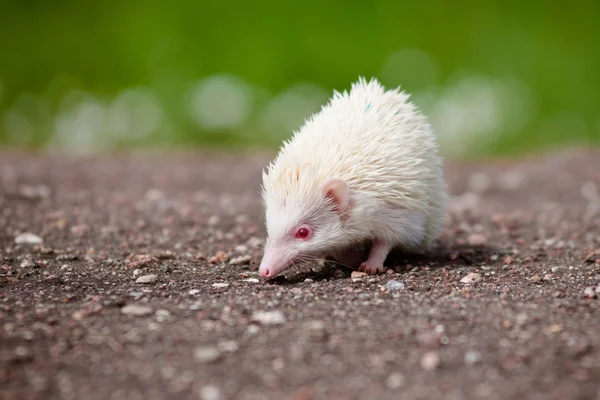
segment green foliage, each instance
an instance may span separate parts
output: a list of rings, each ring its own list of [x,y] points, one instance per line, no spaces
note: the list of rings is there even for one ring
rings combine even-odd
[[[304,119],[335,90],[345,90],[359,76],[377,76],[387,86],[401,86],[415,95],[415,101],[427,112],[436,113],[440,106],[436,100],[466,77],[483,77],[494,88],[508,79],[520,88],[501,98],[500,109],[488,127],[469,137],[458,134],[441,141],[455,144],[457,155],[505,154],[573,143],[586,144],[600,143],[600,44],[600,3],[592,0],[566,3],[534,1],[455,2],[432,0],[418,2],[396,1],[191,1],[171,2],[156,0],[85,2],[69,0],[5,0],[0,3],[0,142],[20,146],[46,146],[63,126],[58,123],[83,100],[105,105],[88,112],[92,115],[109,115],[111,102],[129,88],[143,91],[154,99],[146,112],[163,116],[150,131],[138,136],[123,133],[108,140],[107,147],[221,144],[226,146],[275,145],[291,133],[289,127],[280,125],[268,134],[260,120],[273,98],[300,83],[314,84],[317,89],[309,91],[310,105],[297,112]],[[244,123],[224,128],[211,128],[195,122],[189,111],[190,88],[202,78],[224,73],[252,87],[251,111]],[[393,64],[389,58],[403,49],[416,49],[415,58],[408,56]],[[483,115],[493,107],[484,108],[489,93],[482,94],[481,109],[473,108],[473,113]],[[78,125],[80,131],[96,121],[89,117]],[[136,102],[135,98],[122,109],[135,113]],[[115,126],[110,124],[96,135],[106,135]],[[473,89],[465,90],[461,98],[473,98]],[[446,116],[436,122],[443,132]],[[519,118],[519,124],[506,123]]]

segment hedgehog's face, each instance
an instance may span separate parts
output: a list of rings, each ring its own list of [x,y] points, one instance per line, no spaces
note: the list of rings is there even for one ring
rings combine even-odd
[[[347,210],[349,197],[345,182],[335,177],[326,181],[320,186],[317,194],[300,199],[293,199],[289,198],[278,202],[270,201],[267,197],[266,206],[266,223],[268,235],[263,257],[258,273],[265,278],[271,278],[278,275],[296,262],[300,262],[320,257],[337,244],[338,239],[342,234],[342,221]]]

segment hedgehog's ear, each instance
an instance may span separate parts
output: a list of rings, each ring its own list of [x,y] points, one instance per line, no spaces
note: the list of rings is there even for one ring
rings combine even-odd
[[[321,191],[325,197],[329,198],[333,201],[336,206],[336,211],[342,214],[346,211],[349,205],[349,194],[347,185],[345,181],[339,178],[329,178],[321,184]]]

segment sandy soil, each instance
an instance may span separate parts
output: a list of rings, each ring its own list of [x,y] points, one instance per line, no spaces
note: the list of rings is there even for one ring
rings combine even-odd
[[[304,265],[271,282],[261,281],[256,273],[264,231],[258,187],[261,169],[269,157],[220,156],[215,154],[145,155],[72,159],[0,152],[0,399],[586,399],[600,398],[600,152],[568,151],[528,159],[475,164],[448,164],[446,173],[453,197],[448,228],[433,253],[425,257],[394,257],[386,275],[351,277],[351,271],[332,266]]]

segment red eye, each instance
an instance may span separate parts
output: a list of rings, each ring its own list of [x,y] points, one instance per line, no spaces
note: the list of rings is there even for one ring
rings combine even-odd
[[[307,239],[310,235],[310,231],[309,229],[305,227],[300,227],[296,232],[295,237],[299,239]]]

